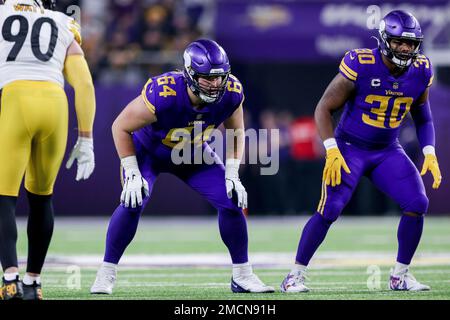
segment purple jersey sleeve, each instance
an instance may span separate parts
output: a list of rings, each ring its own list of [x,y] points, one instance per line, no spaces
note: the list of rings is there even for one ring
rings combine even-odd
[[[227,85],[226,89],[230,94],[232,108],[232,112],[231,114],[242,104],[245,98],[244,93],[243,86],[239,80],[234,75],[230,75]]]
[[[424,83],[426,87],[430,87],[432,85],[434,77],[432,65],[430,59],[424,55],[418,55],[414,63],[414,67],[421,69],[423,73]]]
[[[154,85],[154,81],[151,77],[145,85],[143,89],[142,88],[141,96],[145,104],[150,111],[154,114],[155,113],[155,109],[154,102],[155,104]]]
[[[339,68],[339,72],[346,78],[351,81],[356,82],[358,77],[359,60],[357,52],[354,50],[352,50],[347,52],[341,61]]]
[[[153,78],[149,79],[147,83],[144,87],[142,91],[142,96],[145,103],[149,110],[155,114],[158,118],[168,111],[172,105],[176,103],[178,98],[177,94],[180,94],[182,84],[182,80],[180,80],[180,75],[175,72],[169,72]]]

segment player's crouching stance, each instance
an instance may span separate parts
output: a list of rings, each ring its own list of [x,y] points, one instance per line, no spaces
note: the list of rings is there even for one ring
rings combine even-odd
[[[0,6],[0,87],[1,93],[0,133],[0,261],[4,272],[3,285],[0,289],[0,300],[22,299],[27,300],[39,300],[43,298],[40,276],[53,233],[54,219],[52,200],[54,185],[66,149],[68,118],[68,103],[64,88],[64,75],[75,91],[75,105],[77,114],[79,138],[69,158],[68,167],[76,160],[78,165],[76,180],[87,179],[92,173],[95,166],[92,133],[95,110],[95,93],[89,69],[80,46],[81,38],[77,23],[71,18],[62,13],[53,11],[55,0],[8,0]],[[15,218],[15,209],[21,183],[25,174],[24,184],[30,208],[27,227],[28,249],[26,273],[22,281],[19,277],[19,270],[16,246],[17,238],[17,228]]]
[[[424,215],[427,211],[428,201],[420,174],[397,140],[401,123],[409,111],[415,123],[418,138],[425,157],[421,175],[430,170],[434,179],[433,188],[438,189],[442,179],[435,153],[435,136],[428,96],[429,87],[433,79],[431,63],[427,57],[418,54],[423,37],[418,21],[409,13],[402,11],[393,11],[384,17],[380,24],[379,49],[358,49],[347,52],[340,65],[338,74],[327,88],[315,111],[315,119],[327,151],[326,162],[323,174],[322,195],[317,210],[304,227],[298,247],[295,266],[281,284],[281,291],[286,292],[306,292],[305,279],[306,266],[324,239],[330,226],[338,217],[349,200],[361,177],[365,175],[381,190],[394,199],[400,206],[403,212],[398,229],[398,250],[397,261],[389,282],[389,289],[412,291],[430,290],[429,286],[420,283],[409,273],[409,266],[420,240],[423,227]],[[342,117],[335,131],[336,137],[334,139],[331,113],[345,105]]]
[[[238,170],[244,147],[243,131],[244,127],[242,103],[244,99],[242,86],[238,80],[230,74],[230,65],[225,51],[216,42],[209,40],[199,40],[189,44],[184,53],[184,72],[170,72],[151,78],[144,87],[142,94],[130,103],[115,120],[112,130],[116,147],[123,169],[123,191],[120,198],[121,204],[112,215],[107,233],[104,261],[97,274],[91,293],[111,294],[115,282],[117,265],[126,248],[135,235],[141,213],[149,200],[153,184],[159,173],[166,172],[174,174],[203,196],[218,210],[219,226],[221,236],[230,253],[233,265],[231,288],[233,292],[273,292],[274,288],[267,286],[252,272],[252,268],[248,261],[248,240],[246,220],[242,210],[247,207],[247,194],[239,179]],[[201,123],[203,130],[218,126],[223,122],[227,129],[242,129],[234,150],[227,150],[226,165],[224,166],[206,143],[200,142],[202,150],[209,150],[216,160],[214,164],[187,164],[175,165],[171,157],[172,148],[178,143],[176,132],[191,132],[194,125]],[[232,193],[236,193],[237,203],[232,200]]]

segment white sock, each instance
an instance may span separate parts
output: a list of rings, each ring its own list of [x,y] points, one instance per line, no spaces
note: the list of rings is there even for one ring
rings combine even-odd
[[[27,285],[32,285],[35,281],[38,284],[42,283],[41,282],[40,276],[31,276],[27,274],[26,273],[23,279],[23,283]]]
[[[409,265],[404,264],[397,262],[396,262],[393,273],[394,276],[398,276],[403,274],[407,272]]]
[[[12,281],[16,279],[19,274],[18,272],[15,272],[11,273],[4,273],[4,279],[7,281]]]
[[[252,267],[250,263],[248,262],[240,264],[233,264],[232,270],[233,274],[233,278],[235,279],[243,276],[247,276],[252,274]]]
[[[306,272],[306,269],[307,267],[303,265],[299,264],[295,264],[291,271],[291,273],[296,274],[302,272],[302,273]]]
[[[107,262],[103,262],[101,267],[107,269],[116,271],[117,269],[117,264],[115,264]]]

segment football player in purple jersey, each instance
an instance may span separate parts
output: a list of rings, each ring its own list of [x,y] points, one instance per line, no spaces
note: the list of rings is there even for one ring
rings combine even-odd
[[[317,210],[304,227],[299,244],[294,267],[281,284],[282,292],[305,292],[309,290],[305,284],[305,276],[308,263],[324,239],[330,226],[339,216],[351,197],[361,177],[366,176],[381,190],[397,202],[403,212],[398,228],[398,249],[397,260],[389,281],[389,289],[412,291],[430,290],[429,286],[419,283],[409,271],[409,266],[421,238],[425,213],[428,208],[428,200],[421,176],[430,171],[434,179],[433,189],[438,189],[442,179],[435,151],[435,134],[428,96],[433,79],[433,73],[430,60],[420,52],[423,36],[418,20],[408,12],[396,10],[388,13],[379,24],[379,46],[375,49],[357,49],[347,52],[341,62],[338,73],[325,91],[315,110],[315,119],[327,153],[323,174],[322,195]],[[424,163],[420,174],[399,143],[398,136],[403,121],[410,112],[416,127],[417,136],[424,154]],[[333,131],[332,112],[344,107],[342,117]]]
[[[189,44],[184,53],[184,72],[170,72],[150,78],[141,94],[128,105],[117,118],[112,127],[114,140],[123,170],[123,191],[120,199],[121,203],[112,215],[107,232],[104,260],[97,274],[96,280],[91,289],[91,293],[111,294],[115,282],[117,265],[125,250],[134,237],[142,211],[148,202],[155,179],[162,172],[168,172],[178,177],[208,200],[218,211],[220,234],[229,251],[233,265],[231,285],[232,292],[252,292],[257,293],[274,292],[274,288],[265,285],[253,272],[248,260],[248,240],[246,220],[243,211],[247,206],[247,194],[239,178],[238,171],[244,148],[243,88],[239,80],[230,73],[230,65],[226,52],[215,41],[202,39]],[[180,146],[178,133],[195,132],[194,126],[200,126],[206,137],[206,131],[216,128],[223,123],[226,129],[237,130],[234,147],[227,148],[225,166],[203,138],[194,137],[188,143],[199,144],[202,150],[213,156],[216,161],[212,164],[175,164],[172,158],[172,149]]]

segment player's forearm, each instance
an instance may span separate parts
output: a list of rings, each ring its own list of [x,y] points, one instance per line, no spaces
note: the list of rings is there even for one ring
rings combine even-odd
[[[411,112],[416,128],[417,136],[422,149],[428,146],[430,146],[434,148],[435,144],[435,131],[431,111],[428,99],[424,104],[413,108]]]
[[[242,103],[236,110],[229,118],[224,121],[224,126],[227,130],[226,135],[226,159],[237,159],[241,161],[245,147],[245,128]]]
[[[67,80],[74,89],[75,93],[75,107],[77,116],[79,135],[85,137],[91,137],[92,135],[93,126],[96,108],[95,91],[90,71],[84,56],[80,55],[69,55],[66,59],[64,72]]]
[[[419,142],[423,150],[426,146],[430,146],[435,147],[435,131],[434,126],[432,121],[431,121],[424,123],[419,126],[416,127],[416,131]]]
[[[314,114],[316,126],[318,130],[320,136],[323,142],[324,141],[334,137],[333,119],[330,111],[324,108],[318,107],[317,107]]]
[[[241,160],[243,155],[243,153],[245,146],[245,141],[244,130],[242,129],[235,129],[234,132],[233,137],[228,137],[233,139],[232,143],[227,143],[226,150],[226,159],[236,159]]]
[[[121,127],[119,121],[118,123],[116,119],[112,127],[112,132],[113,138],[118,155],[121,159],[130,156],[135,155],[136,151],[134,146],[131,133],[125,130]]]
[[[353,82],[345,78],[341,74],[337,74],[333,80],[331,81],[320,100],[315,110],[315,121],[320,136],[323,141],[334,137],[334,133],[332,113],[333,112],[343,107],[346,102],[354,91],[355,90],[355,86]]]
[[[122,158],[135,155],[135,150],[132,138],[132,133],[137,131],[140,129],[157,121],[156,115],[147,108],[141,96],[138,96],[126,106],[115,120],[112,126],[112,132],[114,141],[119,157]]]

